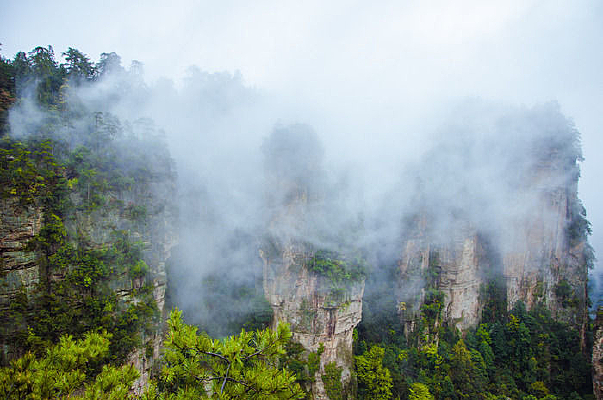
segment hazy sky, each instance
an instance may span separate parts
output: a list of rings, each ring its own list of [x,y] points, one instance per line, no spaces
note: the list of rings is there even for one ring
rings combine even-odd
[[[134,59],[144,62],[147,79],[152,80],[165,75],[178,82],[193,63],[206,71],[240,71],[246,83],[301,105],[304,112],[329,117],[308,117],[319,131],[325,127],[368,134],[401,128],[415,129],[434,108],[446,107],[447,102],[466,97],[475,97],[517,105],[557,100],[565,114],[573,119],[582,136],[584,155],[580,192],[594,229],[593,243],[601,259],[603,252],[603,208],[598,205],[603,189],[600,183],[603,116],[603,2],[596,0],[549,1],[529,0],[451,2],[447,1],[214,1],[120,1],[106,0],[102,2],[3,0],[0,16],[0,40],[4,57],[12,57],[18,51],[28,51],[39,45],[53,45],[57,56],[71,45],[97,60],[101,52],[115,52],[121,55],[126,66]]]

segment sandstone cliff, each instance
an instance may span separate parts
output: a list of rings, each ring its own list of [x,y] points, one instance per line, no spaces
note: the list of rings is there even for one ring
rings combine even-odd
[[[338,228],[327,223],[323,226],[316,221],[329,220],[324,206],[326,193],[321,185],[323,179],[321,167],[322,150],[315,133],[310,127],[303,125],[293,125],[286,127],[277,127],[266,141],[263,148],[266,156],[266,182],[270,189],[266,201],[271,211],[264,242],[259,252],[264,264],[263,283],[264,293],[274,312],[272,323],[273,328],[280,321],[290,323],[294,341],[302,345],[307,354],[323,349],[318,370],[314,374],[311,391],[315,399],[329,399],[323,378],[326,365],[335,366],[341,371],[339,378],[343,387],[343,392],[350,396],[355,390],[356,383],[353,374],[353,357],[352,353],[353,331],[361,319],[364,287],[364,276],[360,269],[345,260],[345,253],[351,250],[342,243],[327,239],[337,233],[327,231]],[[320,258],[321,251],[330,251],[339,248],[328,257]]]
[[[327,364],[334,363],[342,369],[341,380],[346,391],[353,391],[353,358],[352,353],[353,331],[361,319],[364,281],[352,282],[339,290],[335,289],[331,280],[310,270],[308,264],[314,253],[302,244],[289,242],[281,245],[272,245],[270,251],[262,251],[261,255],[264,261],[264,287],[265,295],[274,311],[273,328],[281,321],[289,323],[293,334],[293,340],[299,343],[309,352],[316,352],[322,344],[324,351],[320,358],[320,369],[315,373],[312,391],[315,399],[328,399],[322,379]]]
[[[425,292],[430,289],[442,291],[444,298],[440,309],[442,319],[462,330],[474,326],[478,323],[483,305],[478,300],[480,296],[480,288],[483,283],[484,270],[488,268],[488,262],[485,258],[480,239],[474,230],[466,227],[455,232],[450,232],[450,240],[444,244],[432,244],[420,231],[417,236],[406,241],[398,267],[399,279],[396,294],[398,310],[405,325],[405,330],[407,334],[415,330],[417,322],[421,319],[421,306],[425,301]]]
[[[39,269],[35,252],[27,249],[25,244],[39,233],[42,226],[42,212],[40,208],[32,206],[26,207],[20,207],[16,198],[0,199],[0,211],[2,218],[0,225],[0,266],[1,270],[0,303],[0,309],[3,314],[9,311],[11,301],[21,293],[26,294],[32,292],[39,281]]]
[[[485,290],[489,282],[496,280],[503,281],[506,305],[510,310],[519,299],[530,309],[539,303],[545,304],[556,319],[570,323],[580,330],[584,348],[588,306],[587,277],[593,258],[587,239],[589,229],[584,210],[577,195],[580,154],[577,132],[554,108],[525,111],[497,121],[489,134],[469,131],[460,144],[449,138],[426,159],[437,167],[426,166],[418,175],[421,183],[416,190],[416,203],[404,231],[400,252],[398,289],[396,295],[400,315],[408,332],[413,331],[421,318],[421,309],[427,290],[436,290],[444,295],[441,317],[445,322],[463,330],[478,324],[486,298],[492,294]],[[482,150],[492,154],[490,162],[484,162]],[[464,146],[468,149],[464,152],[458,146]],[[505,157],[497,158],[497,151]]]
[[[603,399],[603,309],[599,308],[594,325],[592,361],[593,371],[593,392],[597,400]]]
[[[141,344],[126,357],[142,372],[138,387],[146,383],[154,360],[159,357],[166,282],[165,262],[176,239],[174,207],[175,184],[172,162],[161,147],[141,145],[155,161],[143,172],[133,173],[116,165],[114,170],[93,169],[88,163],[85,171],[79,168],[79,164],[49,158],[39,163],[15,144],[3,161],[6,184],[0,203],[2,218],[0,222],[0,311],[3,316],[1,338],[4,362],[22,353],[22,346],[27,346],[27,328],[45,340],[53,340],[56,336],[67,333],[77,335],[88,329],[103,327],[107,329],[123,329],[123,333],[111,332],[127,349],[131,341],[130,334],[140,335]],[[24,169],[27,164],[32,177],[11,178]],[[145,323],[128,322],[128,313]],[[38,197],[25,197],[31,189],[39,192]],[[117,184],[120,175],[126,177],[126,185]],[[100,176],[99,180],[86,180],[85,173],[90,177]],[[127,332],[138,325],[140,332]],[[32,182],[45,182],[37,187]],[[53,165],[51,173],[46,165]]]

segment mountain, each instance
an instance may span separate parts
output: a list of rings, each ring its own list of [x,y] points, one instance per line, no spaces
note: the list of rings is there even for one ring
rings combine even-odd
[[[157,100],[134,70],[124,70],[116,53],[104,53],[97,65],[73,48],[65,64],[57,64],[51,46],[20,54],[12,61],[1,59],[0,172],[0,339],[4,372],[55,351],[57,344],[84,339],[93,332],[108,331],[109,348],[100,360],[87,361],[86,384],[91,384],[104,366],[135,365],[140,377],[123,379],[133,398],[143,393],[177,394],[181,381],[198,396],[210,396],[230,385],[233,393],[270,393],[270,373],[280,377],[273,396],[300,395],[299,390],[285,392],[296,381],[310,399],[370,398],[461,398],[586,399],[601,395],[601,318],[591,321],[588,274],[595,257],[587,239],[591,228],[578,195],[579,164],[582,160],[579,133],[555,102],[528,108],[469,101],[452,110],[440,129],[424,136],[425,149],[416,157],[393,164],[395,183],[384,184],[377,176],[365,183],[358,172],[332,163],[328,157],[352,151],[342,142],[333,154],[329,138],[305,124],[278,124],[263,134],[263,142],[252,148],[246,140],[230,154],[211,157],[212,146],[228,150],[235,146],[221,135],[239,115],[228,99],[235,96],[237,108],[254,98],[238,80],[196,72],[189,82],[202,103],[170,91],[168,100],[187,107],[164,107],[174,115],[156,117],[190,128],[199,106],[203,131],[190,134],[201,136],[210,156],[200,164],[192,144],[186,159],[173,158],[174,138],[134,111]],[[229,377],[233,360],[221,367],[230,346],[240,346],[237,374],[253,371],[246,382]],[[279,333],[274,343],[265,346],[253,340],[272,335],[244,333],[268,326]],[[204,370],[200,384],[185,371]],[[403,142],[392,143],[392,153],[404,153]],[[182,321],[186,322],[224,340],[211,339]],[[165,326],[168,309],[181,308]],[[208,382],[223,381],[210,390]]]

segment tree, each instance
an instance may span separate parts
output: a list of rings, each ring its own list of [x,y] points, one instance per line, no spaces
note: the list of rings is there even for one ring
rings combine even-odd
[[[29,60],[32,72],[37,81],[37,98],[42,105],[52,105],[57,103],[60,88],[63,82],[64,74],[64,69],[58,67],[57,62],[55,61],[53,48],[49,45],[47,48],[40,46],[29,52]]]
[[[8,110],[14,101],[15,91],[15,83],[14,68],[9,59],[6,59],[0,55],[0,136],[3,135],[8,119]]]
[[[453,384],[457,391],[458,398],[476,398],[481,391],[483,391],[484,387],[487,382],[486,369],[480,353],[475,350],[468,350],[462,338],[453,346],[450,362],[450,376]]]
[[[36,76],[41,77],[53,75],[54,72],[57,67],[57,64],[54,58],[54,52],[53,48],[49,44],[48,48],[40,46],[37,47],[29,53],[29,58],[33,72]]]
[[[114,52],[108,53],[101,53],[100,60],[96,66],[96,72],[98,77],[102,76],[109,73],[115,73],[124,72],[124,69],[121,64],[121,57]]]
[[[31,73],[31,63],[27,56],[26,52],[17,52],[12,62],[12,67],[14,75],[15,93],[18,98],[23,94],[23,88],[26,87],[30,80],[32,80]]]
[[[428,387],[422,383],[416,382],[411,385],[409,389],[409,393],[408,400],[434,400],[434,396],[430,393]]]
[[[59,343],[47,349],[44,357],[38,359],[31,351],[18,359],[12,361],[10,366],[0,369],[0,397],[4,399],[20,399],[24,398],[45,399],[70,397],[77,392],[87,399],[103,398],[108,399],[125,399],[130,397],[128,393],[133,382],[138,377],[138,373],[132,365],[126,365],[119,367],[104,365],[99,374],[100,365],[108,354],[110,334],[104,333],[89,333],[79,340],[75,340],[69,335],[61,337]]]
[[[390,375],[390,371],[382,365],[384,354],[384,348],[377,346],[373,346],[361,355],[355,357],[356,361],[356,367],[360,394],[367,398],[374,399],[390,399],[392,396],[391,387],[392,389],[392,379]]]
[[[321,376],[324,387],[328,397],[331,400],[343,400],[345,396],[341,380],[342,368],[337,366],[335,362],[329,362],[324,367],[324,374]]]
[[[86,80],[89,80],[93,77],[95,69],[89,58],[78,50],[71,47],[66,52],[61,53],[65,57],[66,63],[62,65],[66,70],[68,78],[79,82]]]
[[[269,329],[253,332],[241,331],[240,335],[228,337],[222,340],[215,340],[203,333],[198,336],[196,327],[185,324],[182,320],[182,312],[175,309],[170,315],[168,322],[169,329],[165,342],[165,363],[160,378],[160,385],[165,389],[166,395],[178,398],[211,398],[234,399],[238,398],[253,399],[277,399],[304,398],[304,393],[295,380],[295,375],[286,369],[279,366],[278,359],[284,352],[284,347],[292,336],[287,324],[279,324],[275,332]]]

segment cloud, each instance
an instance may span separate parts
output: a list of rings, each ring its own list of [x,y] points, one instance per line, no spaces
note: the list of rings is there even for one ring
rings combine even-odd
[[[597,1],[581,0],[569,4],[534,0],[487,4],[479,1],[449,2],[329,2],[172,2],[127,3],[108,0],[91,18],[89,5],[76,1],[40,2],[9,2],[0,18],[0,35],[5,56],[51,42],[58,53],[71,45],[91,55],[114,51],[121,55],[126,66],[134,59],[144,62],[148,82],[131,86],[130,81],[106,80],[92,90],[78,92],[90,108],[106,110],[127,121],[149,116],[166,130],[172,152],[179,165],[183,204],[190,213],[187,242],[208,257],[190,257],[210,269],[216,267],[219,251],[234,231],[254,232],[265,224],[265,167],[261,148],[276,126],[289,127],[301,123],[311,126],[323,150],[323,187],[339,205],[325,204],[330,213],[341,212],[341,218],[327,219],[344,227],[347,216],[353,219],[360,213],[374,218],[366,243],[399,234],[398,224],[412,198],[414,169],[431,156],[449,169],[447,174],[436,175],[443,167],[426,165],[433,177],[426,189],[436,195],[465,202],[468,196],[496,207],[503,206],[508,190],[494,185],[463,185],[479,192],[463,192],[453,181],[490,182],[507,173],[510,155],[519,157],[524,142],[487,142],[501,132],[497,124],[507,113],[525,122],[532,105],[558,100],[562,113],[572,118],[582,134],[585,158],[580,189],[595,228],[594,247],[603,248],[598,228],[603,222],[603,213],[595,207],[603,192],[598,182],[601,169],[597,155],[603,151],[603,141],[598,133],[603,121],[599,108],[603,101],[603,6]],[[497,149],[493,157],[479,157],[488,149]],[[471,166],[461,174],[454,173],[467,161]],[[239,248],[232,260],[238,260],[247,248]],[[126,89],[107,102],[121,84]],[[524,135],[535,133],[525,127]]]

